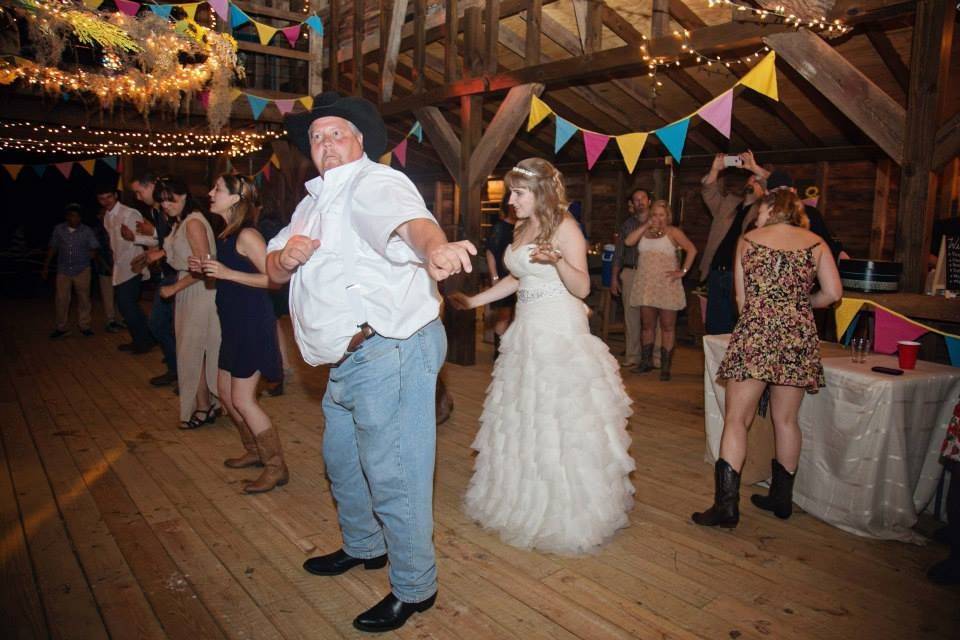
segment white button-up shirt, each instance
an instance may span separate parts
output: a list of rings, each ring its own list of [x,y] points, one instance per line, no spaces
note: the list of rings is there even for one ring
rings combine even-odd
[[[132,270],[130,264],[132,260],[143,252],[143,248],[136,244],[123,238],[121,232],[121,226],[126,225],[132,232],[136,233],[136,223],[143,218],[138,211],[123,204],[118,201],[113,208],[106,213],[103,222],[105,228],[108,234],[113,255],[113,273],[112,282],[115,286],[123,283],[140,274],[143,278],[149,278],[149,270],[145,268],[142,272],[138,273]]]
[[[416,219],[434,220],[413,183],[403,174],[387,166],[372,162],[364,155],[360,160],[325,171],[325,176],[315,178],[305,183],[308,194],[298,205],[289,224],[270,241],[267,252],[282,250],[291,236],[302,235],[320,240],[321,244],[308,261],[297,269],[291,278],[289,299],[295,337],[304,360],[312,366],[340,361],[359,325],[365,320],[377,333],[390,338],[405,339],[438,316],[440,299],[436,285],[411,247],[394,233],[401,224]],[[346,234],[355,241],[356,253],[355,273],[365,318],[357,318],[347,297],[341,241],[342,223],[347,190],[353,177],[364,166],[365,170],[354,194],[351,230]]]

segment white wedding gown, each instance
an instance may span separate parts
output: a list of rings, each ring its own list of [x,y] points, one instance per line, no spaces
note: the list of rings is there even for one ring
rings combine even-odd
[[[478,452],[474,473],[465,496],[465,513],[484,527],[498,532],[504,541],[515,546],[565,554],[590,553],[610,539],[617,529],[627,526],[634,490],[628,475],[636,466],[628,451],[631,439],[625,428],[631,402],[624,389],[618,364],[603,341],[590,334],[585,304],[566,290],[554,266],[529,261],[532,244],[518,248],[508,247],[503,261],[520,283],[515,320],[503,336],[473,447]]]

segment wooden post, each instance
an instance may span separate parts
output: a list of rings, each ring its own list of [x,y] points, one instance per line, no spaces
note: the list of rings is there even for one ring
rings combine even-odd
[[[458,25],[458,5],[457,0],[447,0],[444,33],[444,79],[448,84],[458,77],[458,56],[457,47]]]
[[[670,0],[653,0],[652,6],[651,25],[651,30],[653,37],[658,37],[663,36],[669,33],[670,13]]]
[[[592,177],[590,171],[584,172],[584,193],[581,210],[581,222],[586,230],[586,234],[589,238],[591,228],[593,203],[592,184]]]
[[[329,81],[330,89],[334,90],[338,90],[340,85],[339,74],[339,61],[338,57],[339,43],[339,24],[340,20],[339,7],[339,0],[329,0],[328,4],[330,15],[327,27],[325,31],[329,45],[329,56],[328,60],[329,68]]]
[[[424,0],[414,0],[414,46],[413,59],[414,81],[414,92],[419,93],[423,91],[425,84],[426,40],[426,6]]]
[[[625,195],[624,174],[624,170],[618,170],[616,181],[616,198],[615,223],[614,232],[618,233],[624,218],[626,193]]]
[[[500,0],[486,0],[486,6],[484,14],[485,22],[485,51],[484,55],[486,72],[490,74],[496,74],[498,67],[498,55],[499,23],[500,17],[499,10]]]
[[[541,48],[540,44],[542,4],[541,0],[529,0],[529,7],[526,13],[525,64],[529,66],[540,64],[540,54]]]
[[[891,161],[887,158],[882,158],[877,162],[874,195],[869,258],[877,260],[883,259],[887,233],[887,216],[889,205],[889,198],[891,171]]]
[[[361,1],[354,2],[353,23],[352,45],[353,53],[352,67],[353,75],[353,84],[352,82],[353,95],[358,96],[362,96],[363,78],[363,58],[362,47],[365,29],[365,2]]]
[[[826,161],[819,161],[816,167],[816,183],[819,193],[817,207],[821,212],[825,214],[827,209],[829,174],[829,163]]]
[[[931,170],[936,135],[947,91],[945,89],[948,80],[955,11],[952,0],[918,0],[916,10],[911,51],[911,69],[898,210],[896,255],[904,269],[901,281],[901,290],[913,293],[924,292],[933,216],[932,196],[935,196],[935,175]]]
[[[387,35],[387,46],[384,52],[384,60],[381,78],[381,100],[384,104],[390,102],[392,98],[403,25],[405,21],[408,0],[394,0],[390,13],[390,20]],[[333,0],[331,0],[331,8],[333,5]]]

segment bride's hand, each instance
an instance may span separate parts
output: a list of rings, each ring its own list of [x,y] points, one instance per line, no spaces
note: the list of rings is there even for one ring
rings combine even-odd
[[[537,244],[535,249],[531,252],[530,257],[531,262],[556,265],[562,259],[562,255],[559,249],[554,248],[550,242]]]
[[[454,308],[458,310],[469,310],[473,308],[471,298],[462,292],[456,292],[447,296],[447,299]]]

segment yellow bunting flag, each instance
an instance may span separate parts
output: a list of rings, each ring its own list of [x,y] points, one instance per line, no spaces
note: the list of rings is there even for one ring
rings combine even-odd
[[[532,95],[528,123],[527,131],[531,130],[545,118],[552,113],[553,113],[549,106],[541,100],[536,95]]]
[[[268,45],[277,32],[278,29],[256,21],[252,21],[258,34],[261,45]]]
[[[388,151],[380,157],[378,161],[380,164],[389,165],[391,164],[392,156],[392,151]]]
[[[23,167],[23,164],[5,164],[3,166],[10,175],[13,180],[16,180],[19,174]]]
[[[200,3],[190,3],[186,4],[181,4],[177,5],[187,14],[188,19],[195,22],[197,9]]]
[[[236,88],[232,88],[230,91],[230,101],[232,102],[234,101],[244,93]]]
[[[633,172],[639,157],[645,144],[648,134],[644,132],[616,135],[617,144],[622,154],[629,173]]]
[[[82,161],[77,163],[90,175],[94,175],[95,160],[88,160]]]
[[[280,169],[280,161],[277,155],[275,153],[271,155],[269,162],[273,164],[276,168]]]
[[[313,96],[306,96],[299,98],[299,100],[306,110],[310,111],[313,107]]]
[[[842,338],[850,324],[855,316],[866,302],[862,299],[850,298],[844,297],[835,309],[836,330],[838,339]]]
[[[98,9],[104,0],[83,0],[84,6],[92,10]]]
[[[779,101],[777,80],[775,64],[775,52],[771,51],[745,75],[740,79],[739,84],[745,86],[771,98]]]

